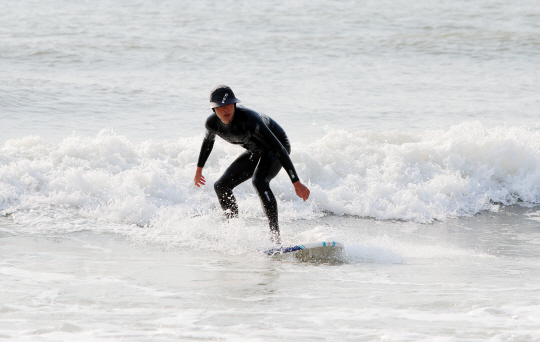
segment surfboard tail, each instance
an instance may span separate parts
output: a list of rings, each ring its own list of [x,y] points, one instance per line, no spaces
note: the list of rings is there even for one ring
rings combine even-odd
[[[293,252],[304,249],[305,248],[301,245],[295,245],[291,246],[281,246],[270,249],[265,251],[265,254],[272,256],[272,255],[288,253]]]
[[[304,250],[313,252],[318,249],[326,249],[331,250],[336,252],[340,252],[345,247],[342,243],[334,241],[326,242],[328,241],[321,241],[323,242],[318,242],[303,244],[287,246],[281,246],[272,248],[265,251],[264,253],[270,256],[281,254],[296,252]]]

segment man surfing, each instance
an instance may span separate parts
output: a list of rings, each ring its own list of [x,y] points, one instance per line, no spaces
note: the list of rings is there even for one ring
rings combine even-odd
[[[194,182],[198,188],[206,182],[202,172],[203,168],[212,150],[216,134],[230,143],[240,145],[246,149],[228,168],[214,186],[220,204],[227,218],[238,217],[238,207],[232,191],[238,185],[251,178],[269,222],[272,241],[280,245],[280,235],[277,203],[269,185],[271,180],[278,174],[282,167],[286,170],[298,196],[306,201],[310,194],[309,189],[301,183],[289,156],[290,150],[290,143],[284,131],[274,120],[267,116],[246,108],[236,106],[240,101],[235,96],[231,88],[222,84],[214,88],[210,94],[210,107],[215,112],[206,119],[206,135],[203,141],[198,161]]]

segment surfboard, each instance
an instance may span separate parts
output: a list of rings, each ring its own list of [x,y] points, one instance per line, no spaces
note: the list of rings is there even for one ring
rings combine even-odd
[[[342,243],[334,241],[328,242],[324,241],[322,242],[316,242],[296,245],[280,246],[266,250],[265,253],[270,256],[283,255],[293,255],[299,259],[325,259],[338,257],[342,253],[344,246]]]

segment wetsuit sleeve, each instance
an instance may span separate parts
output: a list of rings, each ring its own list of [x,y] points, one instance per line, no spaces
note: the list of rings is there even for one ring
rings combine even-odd
[[[198,161],[197,166],[203,168],[213,148],[215,140],[215,134],[207,130],[205,137],[202,144],[200,152]]]
[[[262,120],[258,120],[255,124],[253,135],[265,145],[273,152],[274,152],[279,159],[283,167],[286,171],[290,178],[292,183],[299,181],[299,178],[287,151],[285,149],[281,143],[268,127]]]

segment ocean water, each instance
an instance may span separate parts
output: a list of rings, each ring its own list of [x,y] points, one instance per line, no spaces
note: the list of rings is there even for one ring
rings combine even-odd
[[[274,341],[292,339],[302,341],[540,341],[540,4],[536,1],[289,1],[76,1],[0,1],[0,318],[0,338],[19,341]],[[245,106],[268,114],[284,127],[292,143],[291,157],[302,181],[312,190],[306,203],[297,198],[284,172],[271,182],[280,210],[282,238],[285,245],[335,239],[346,246],[339,260],[313,261],[267,257],[261,251],[270,247],[267,222],[249,181],[235,189],[241,218],[224,221],[212,185],[242,150],[218,140],[203,172],[209,183],[201,189],[192,184],[204,128],[209,90],[217,84],[229,84]]]

